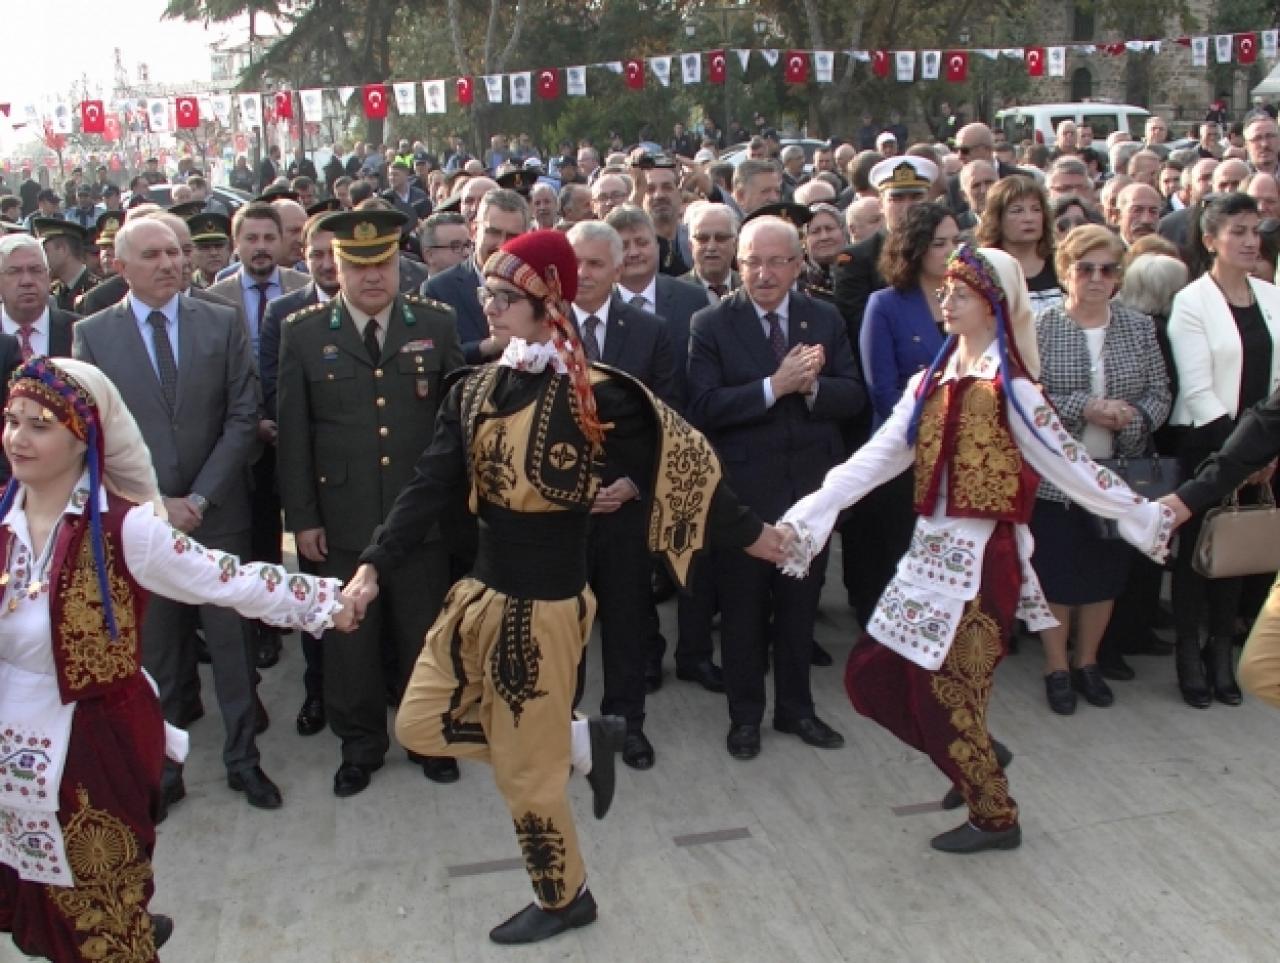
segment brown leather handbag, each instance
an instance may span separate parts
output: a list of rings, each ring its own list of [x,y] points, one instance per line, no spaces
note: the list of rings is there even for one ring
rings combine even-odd
[[[1274,573],[1280,570],[1280,513],[1269,485],[1259,485],[1261,496],[1258,504],[1240,505],[1239,491],[1233,493],[1221,506],[1212,509],[1207,513],[1198,537],[1192,562],[1194,570],[1206,578],[1224,578]]]

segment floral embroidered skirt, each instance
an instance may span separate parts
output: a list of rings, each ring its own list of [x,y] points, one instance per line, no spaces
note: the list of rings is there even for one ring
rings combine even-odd
[[[868,634],[853,648],[846,665],[845,688],[856,710],[889,730],[907,744],[927,754],[964,796],[974,825],[983,830],[1007,829],[1018,821],[1016,802],[1009,796],[1006,776],[996,760],[985,718],[995,669],[1005,655],[1020,596],[1021,572],[1014,526],[1004,521],[997,525],[985,549],[979,594],[967,604],[944,662],[936,671],[927,670],[884,646]]]
[[[155,840],[154,813],[159,797],[165,742],[164,724],[159,702],[141,673],[110,695],[77,703],[59,794],[58,817],[75,886],[63,887],[21,880],[12,868],[0,865],[0,932],[11,932],[15,944],[22,952],[62,963],[107,961],[111,963],[154,963],[157,959],[148,902],[154,889],[151,861]]]

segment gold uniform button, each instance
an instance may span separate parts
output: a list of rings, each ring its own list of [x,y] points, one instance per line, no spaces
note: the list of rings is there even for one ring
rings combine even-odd
[[[375,378],[383,378],[384,374],[383,370],[379,368],[374,370],[374,374]]]
[[[321,484],[325,484],[327,481],[327,477],[325,476],[320,476],[319,480]]]
[[[375,403],[377,407],[385,407],[386,399],[382,397],[377,397]]]
[[[327,373],[327,380],[331,381],[335,379],[335,375],[332,373]]]
[[[379,435],[382,437],[387,437],[389,434],[389,428],[385,426],[379,427]]]
[[[420,355],[414,355],[414,362],[417,364],[422,364],[424,358]]]
[[[391,460],[389,456],[382,456],[380,460],[380,464],[384,467],[390,466]]]

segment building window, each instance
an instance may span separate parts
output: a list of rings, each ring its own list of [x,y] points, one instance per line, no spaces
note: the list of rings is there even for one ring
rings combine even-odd
[[[1073,5],[1072,12],[1072,40],[1077,41],[1090,41],[1094,39],[1095,29],[1095,20],[1092,6]]]
[[[1092,98],[1093,77],[1088,68],[1080,67],[1073,71],[1071,77],[1071,101],[1076,103]]]

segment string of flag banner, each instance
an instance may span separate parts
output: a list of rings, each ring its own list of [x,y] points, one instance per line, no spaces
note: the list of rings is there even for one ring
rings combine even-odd
[[[911,50],[819,50],[739,48],[672,54],[583,65],[454,78],[268,92],[216,93],[119,101],[110,110],[103,100],[87,100],[78,105],[82,132],[119,137],[119,111],[135,114],[145,102],[146,121],[153,134],[194,128],[211,119],[230,129],[235,109],[246,127],[296,120],[295,100],[303,121],[318,124],[324,119],[325,93],[334,93],[345,110],[358,92],[364,115],[370,119],[386,119],[393,104],[400,115],[418,114],[418,88],[425,114],[446,114],[451,90],[456,105],[469,108],[475,101],[478,80],[489,104],[530,105],[535,98],[546,101],[587,95],[588,68],[602,68],[622,78],[627,89],[643,91],[650,75],[660,87],[669,88],[677,75],[684,86],[726,83],[731,53],[746,73],[754,54],[774,70],[782,63],[783,79],[787,84],[834,83],[837,55],[868,65],[873,77],[911,84],[917,80],[965,83],[973,59],[1022,61],[1029,77],[1065,77],[1068,53],[1078,56],[1160,53],[1166,44],[1190,48],[1192,67],[1208,67],[1211,47],[1216,64],[1253,65],[1259,57],[1276,60],[1278,31],[1274,29],[1213,35],[1063,45]],[[72,110],[60,102],[48,118],[29,105],[20,123],[47,121],[54,133],[73,133]],[[0,103],[0,111],[8,115],[8,105]]]

